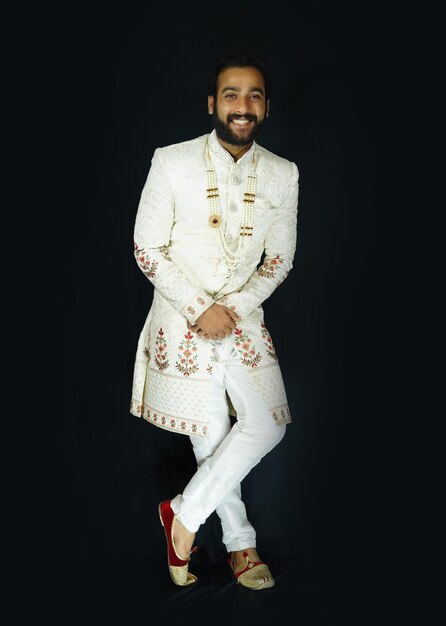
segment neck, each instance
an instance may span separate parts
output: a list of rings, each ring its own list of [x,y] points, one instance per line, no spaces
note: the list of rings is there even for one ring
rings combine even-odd
[[[229,152],[236,162],[249,150],[253,142],[247,145],[242,146],[238,146],[233,144],[230,144],[220,139],[217,133],[217,138],[220,144]]]

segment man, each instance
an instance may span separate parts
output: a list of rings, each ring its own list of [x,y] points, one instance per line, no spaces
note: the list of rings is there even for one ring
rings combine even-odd
[[[134,239],[136,262],[154,286],[153,302],[138,342],[130,412],[161,428],[189,435],[199,467],[181,495],[161,503],[158,511],[167,537],[169,574],[177,585],[190,585],[198,579],[188,568],[196,532],[214,510],[220,516],[228,563],[238,583],[255,590],[274,586],[273,576],[256,551],[256,532],[247,517],[239,483],[262,458],[281,441],[291,417],[277,355],[264,319],[262,303],[281,284],[292,267],[296,246],[298,171],[297,166],[256,144],[255,137],[269,115],[271,82],[269,74],[257,56],[238,53],[221,60],[209,82],[208,113],[213,116],[214,130],[195,139],[156,149],[136,217]],[[231,428],[230,414],[238,419]]]

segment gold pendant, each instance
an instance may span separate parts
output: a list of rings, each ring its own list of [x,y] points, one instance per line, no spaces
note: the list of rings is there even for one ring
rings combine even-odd
[[[214,214],[209,217],[209,225],[214,228],[216,228],[220,226],[221,222],[221,218],[218,214]]]

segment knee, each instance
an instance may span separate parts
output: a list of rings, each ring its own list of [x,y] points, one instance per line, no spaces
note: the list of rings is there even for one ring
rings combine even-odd
[[[270,451],[277,445],[278,445],[285,435],[286,425],[284,424],[278,425],[274,423],[267,428],[257,429],[251,434],[257,441],[258,450],[261,450],[262,456],[266,454]]]
[[[286,429],[286,424],[275,424],[274,429],[271,430],[271,442],[273,447],[274,447],[281,442],[280,441],[284,438]]]

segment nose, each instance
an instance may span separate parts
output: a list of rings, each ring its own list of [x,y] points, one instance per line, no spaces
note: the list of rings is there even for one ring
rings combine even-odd
[[[240,97],[237,103],[236,111],[238,114],[242,114],[250,111],[251,106],[251,102],[248,95],[245,97]]]

